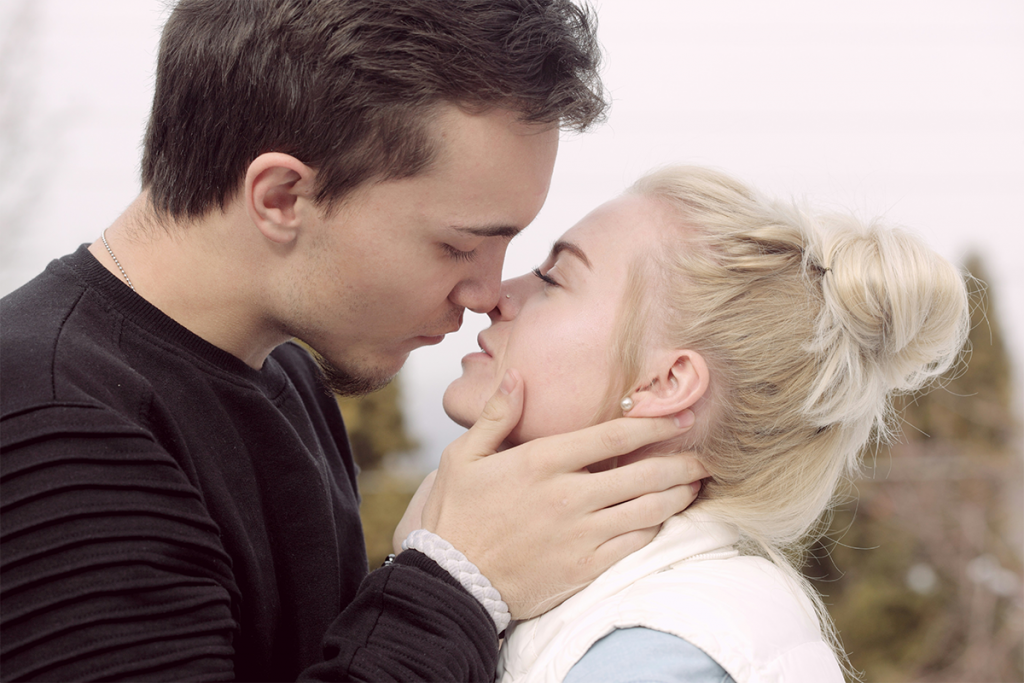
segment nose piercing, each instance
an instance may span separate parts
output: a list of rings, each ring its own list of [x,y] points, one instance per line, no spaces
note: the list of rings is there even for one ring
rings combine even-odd
[[[507,294],[505,295],[506,299],[510,299],[511,297],[511,295],[509,294]]]

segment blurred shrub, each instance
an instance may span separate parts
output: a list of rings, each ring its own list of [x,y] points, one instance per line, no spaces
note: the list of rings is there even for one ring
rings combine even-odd
[[[362,500],[360,509],[370,569],[377,568],[391,551],[393,533],[421,479],[397,472],[388,464],[395,462],[396,456],[414,449],[418,444],[406,433],[401,408],[400,382],[398,377],[381,390],[361,397],[338,397],[338,403],[344,418],[355,459],[360,468],[359,485]]]
[[[359,483],[362,500],[360,509],[370,569],[378,568],[392,550],[392,539],[394,531],[421,480],[391,473],[384,470],[369,470],[361,473]]]

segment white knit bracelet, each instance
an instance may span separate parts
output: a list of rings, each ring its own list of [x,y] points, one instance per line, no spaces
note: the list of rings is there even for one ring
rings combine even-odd
[[[413,549],[421,552],[447,571],[474,597],[483,605],[492,618],[499,634],[507,627],[511,619],[507,605],[501,598],[499,593],[473,563],[449,543],[435,534],[424,529],[419,529],[410,533],[402,544],[403,550]]]

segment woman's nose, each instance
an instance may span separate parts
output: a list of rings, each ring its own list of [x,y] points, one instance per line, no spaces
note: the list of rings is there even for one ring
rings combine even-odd
[[[524,300],[529,294],[526,278],[531,276],[521,276],[501,283],[497,305],[488,314],[492,321],[513,319],[517,314]]]
[[[499,320],[508,319],[512,303],[512,294],[506,286],[507,282],[503,282],[499,292],[498,301],[496,305],[488,314],[493,323]]]

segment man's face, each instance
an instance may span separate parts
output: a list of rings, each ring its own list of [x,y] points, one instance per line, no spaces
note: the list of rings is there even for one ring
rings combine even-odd
[[[558,127],[521,124],[513,112],[497,109],[474,115],[446,106],[432,126],[439,151],[433,167],[415,177],[367,185],[355,191],[334,214],[319,217],[318,229],[310,239],[309,257],[300,276],[302,283],[291,298],[294,333],[316,349],[340,376],[334,378],[341,389],[355,394],[380,387],[396,374],[414,348],[439,343],[446,334],[460,329],[464,308],[485,314],[497,304],[503,260],[509,240],[533,220],[546,199],[558,145]]]

